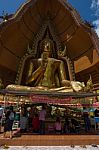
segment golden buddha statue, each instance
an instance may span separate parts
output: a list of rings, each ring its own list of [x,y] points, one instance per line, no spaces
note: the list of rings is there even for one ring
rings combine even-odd
[[[83,89],[83,87],[82,83],[74,81],[70,81],[66,79],[66,71],[64,62],[60,59],[52,58],[51,54],[52,48],[51,50],[51,45],[50,41],[45,41],[44,49],[41,55],[41,59],[40,57],[37,62],[38,63],[38,67],[36,70],[35,67],[33,63],[34,62],[30,62],[29,70],[28,73],[26,82],[26,86],[16,85],[10,85],[6,88],[11,89],[22,90],[26,90],[30,91],[39,90],[43,91],[43,90],[64,92],[68,92],[79,91]]]
[[[45,87],[49,89],[52,88],[56,88],[64,86],[64,83],[66,84],[65,86],[69,86],[70,88],[71,84],[70,86],[70,81],[67,81],[66,79],[66,75],[64,67],[64,63],[62,61],[51,57],[51,46],[49,41],[45,41],[44,51],[42,52],[41,57],[38,61],[40,65],[39,66],[35,71],[31,72],[31,75],[29,70],[29,76],[27,80],[26,85],[36,86],[40,86]],[[33,64],[31,64],[30,68],[30,70],[32,65],[33,67]]]

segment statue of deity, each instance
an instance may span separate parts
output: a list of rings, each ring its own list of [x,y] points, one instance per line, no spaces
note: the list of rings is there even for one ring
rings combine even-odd
[[[38,61],[40,65],[39,66],[35,71],[31,72],[31,76],[29,73],[29,76],[26,82],[26,85],[36,86],[34,87],[39,86],[46,87],[50,89],[51,88],[56,88],[64,86],[64,84],[65,82],[65,86],[70,87],[71,85],[70,86],[70,81],[67,81],[66,78],[66,73],[64,68],[64,64],[62,60],[57,60],[59,59],[53,58],[51,56],[51,46],[49,41],[45,41],[44,51],[42,52],[41,57]],[[31,70],[31,65],[30,68]]]
[[[14,85],[10,85],[6,88],[11,89],[11,87],[18,90],[18,89],[21,90],[50,90],[64,92],[68,92],[79,91],[83,89],[83,87],[82,83],[74,81],[71,81],[67,80],[66,71],[64,62],[60,59],[57,59],[52,57],[52,53],[51,44],[49,40],[47,41],[46,39],[44,46],[43,52],[41,54],[41,58],[38,59],[37,64],[38,67],[35,69],[33,62],[30,62],[29,70],[28,73],[26,82],[26,86]],[[65,49],[66,51],[66,46]]]

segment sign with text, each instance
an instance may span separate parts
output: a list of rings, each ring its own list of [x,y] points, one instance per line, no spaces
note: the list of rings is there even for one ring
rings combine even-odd
[[[62,104],[70,103],[70,102],[72,99],[72,97],[68,97],[63,99],[62,98],[58,98],[54,97],[56,98],[51,97],[43,96],[32,95],[31,98],[32,102],[35,103],[35,102],[40,103],[46,103],[59,104],[59,103]]]

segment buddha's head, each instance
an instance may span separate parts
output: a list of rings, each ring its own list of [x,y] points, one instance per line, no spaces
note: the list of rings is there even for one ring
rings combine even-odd
[[[42,54],[41,52],[41,58],[46,61],[48,59],[46,58],[52,57],[53,45],[53,44],[52,40],[48,37],[47,37],[42,41],[40,47],[41,45],[41,50]]]
[[[45,55],[48,55],[46,56],[51,57],[51,42],[49,40],[45,40],[44,44],[44,48],[43,53],[45,53]]]
[[[44,50],[45,51],[50,51],[51,47],[51,45],[49,41],[45,41]]]
[[[41,58],[44,60],[42,61],[46,61],[50,56],[50,43],[46,41],[44,43],[43,53],[42,51]]]

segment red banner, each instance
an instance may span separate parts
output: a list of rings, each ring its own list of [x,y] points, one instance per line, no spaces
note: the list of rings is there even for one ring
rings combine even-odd
[[[67,106],[76,107],[85,107],[83,106],[88,107],[98,107],[99,105],[99,103],[89,104],[79,104],[81,103],[77,104],[73,104],[72,102],[76,99],[71,98],[73,97],[62,98],[64,99],[60,98],[58,98],[54,97],[56,98],[52,97],[42,96],[36,95],[32,95],[30,96],[32,103],[40,103],[55,104]]]
[[[56,104],[60,104],[58,103],[62,104],[71,103],[69,102],[73,99],[71,97],[65,98],[64,99],[60,98],[56,98],[44,96],[39,96],[33,95],[32,94],[31,99],[34,104],[35,102],[38,103],[47,103]]]

